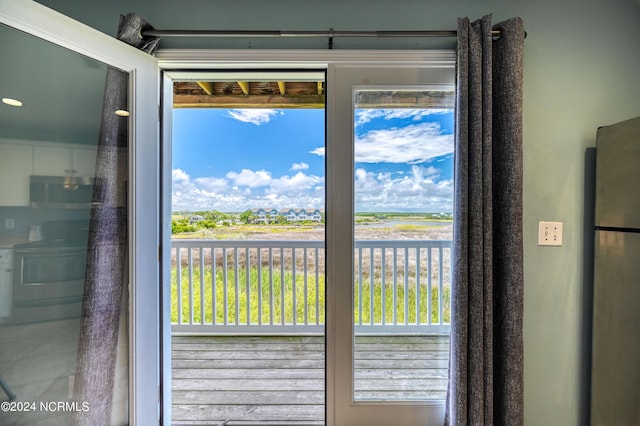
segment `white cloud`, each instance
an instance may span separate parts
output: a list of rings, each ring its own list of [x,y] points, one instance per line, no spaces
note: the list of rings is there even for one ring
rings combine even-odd
[[[232,181],[236,185],[240,186],[257,187],[269,185],[272,181],[270,172],[263,170],[254,171],[246,169],[244,169],[239,173],[231,171],[226,174],[226,178]]]
[[[301,162],[299,163],[295,163],[291,166],[290,170],[294,171],[299,170],[305,170],[309,168],[309,166],[307,163]]]
[[[189,177],[187,173],[180,169],[173,169],[172,172],[172,179],[174,183],[188,181]]]
[[[235,109],[228,112],[229,116],[234,119],[240,121],[257,125],[265,124],[271,121],[275,117],[279,115],[284,115],[284,112],[278,110],[270,109]]]
[[[324,179],[318,176],[308,175],[299,170],[294,176],[284,175],[274,179],[270,172],[265,170],[256,171],[244,169],[239,172],[232,171],[227,173],[224,177],[202,177],[192,179],[185,171],[178,169],[173,170],[172,206],[173,210],[214,210],[234,212],[244,211],[249,208],[261,206],[281,208],[286,207],[324,207]]]
[[[227,180],[221,178],[209,177],[202,178],[196,178],[194,181],[195,184],[201,188],[206,191],[212,192],[216,192],[223,191],[229,188],[229,185]]]
[[[173,186],[172,201],[174,210],[213,210],[238,212],[255,207],[324,207],[325,186],[323,177],[309,174],[299,171],[292,175],[273,177],[270,171],[244,169],[238,172],[230,171],[223,177],[208,177],[192,178],[182,170],[176,168],[173,172]],[[437,168],[414,165],[406,172],[376,172],[368,170],[366,166],[356,168],[354,184],[356,209],[360,211],[415,211],[452,212],[453,198],[452,180],[439,180],[441,171]]]
[[[451,212],[453,203],[453,189],[451,180],[436,181],[439,171],[433,167],[426,168],[413,165],[410,173],[375,173],[361,168],[355,169],[355,183],[356,211],[428,211],[432,212],[439,211]]]
[[[373,163],[381,162],[396,163],[407,163],[411,164],[423,162],[429,159],[451,153],[453,152],[453,134],[441,134],[441,129],[439,123],[422,123],[399,128],[393,128],[369,131],[356,139],[355,156],[356,162]]]
[[[376,163],[380,162],[397,163],[407,163],[411,164],[423,162],[432,158],[452,153],[454,148],[454,138],[452,134],[443,134],[439,123],[431,122],[426,122],[402,127],[394,127],[366,132],[356,138],[355,155],[355,161],[362,163]],[[376,118],[382,117],[386,119],[411,117],[418,119],[428,115],[449,113],[451,110],[419,110],[396,109],[392,110],[360,110],[357,120],[361,120],[360,125]],[[319,147],[310,151],[310,153],[322,157],[326,155],[325,147]]]
[[[312,175],[307,175],[300,171],[293,176],[283,176],[277,179],[275,179],[270,183],[270,187],[266,192],[273,193],[288,193],[291,191],[299,192],[300,191],[305,191],[313,187],[324,180],[320,177]]]
[[[172,205],[174,210],[182,210],[213,209],[212,205],[215,205],[220,202],[221,195],[228,191],[228,187],[227,183],[224,179],[206,178],[198,178],[191,180],[190,176],[182,170],[175,168],[172,172],[173,181],[172,196]]]
[[[319,147],[314,149],[309,153],[314,154],[323,157],[324,157],[325,153],[325,147]]]

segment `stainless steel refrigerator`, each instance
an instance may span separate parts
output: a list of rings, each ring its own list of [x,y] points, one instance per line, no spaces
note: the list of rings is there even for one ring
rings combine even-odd
[[[595,237],[591,395],[591,424],[607,426],[640,426],[640,117],[623,122],[599,128],[597,132],[596,156]]]

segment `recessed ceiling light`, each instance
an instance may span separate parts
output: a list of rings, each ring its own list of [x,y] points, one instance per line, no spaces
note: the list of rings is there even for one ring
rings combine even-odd
[[[116,115],[124,117],[127,117],[131,114],[128,111],[124,110],[116,110],[115,113]]]
[[[18,107],[20,107],[24,104],[20,101],[15,99],[9,98],[2,98],[2,102],[8,105]]]

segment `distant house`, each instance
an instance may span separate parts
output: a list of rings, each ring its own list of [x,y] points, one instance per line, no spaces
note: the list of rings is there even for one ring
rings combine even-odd
[[[274,208],[252,208],[251,211],[253,216],[255,216],[254,223],[269,223],[275,220],[275,218],[278,214],[278,210]]]
[[[189,222],[191,224],[196,223],[201,221],[204,220],[204,217],[200,215],[192,215],[191,217],[190,215]]]
[[[295,222],[297,217],[297,215],[295,209],[291,208],[284,208],[279,211],[279,215],[285,217],[285,219],[289,222]]]
[[[296,215],[296,220],[299,221],[306,221],[307,219],[306,209],[296,208],[295,210],[294,208]]]
[[[308,219],[314,222],[321,222],[323,217],[323,210],[321,209],[306,209],[306,212]]]
[[[278,214],[284,217],[289,222],[299,222],[303,221],[322,222],[322,209],[306,208],[308,209],[300,208],[285,208],[280,210]]]

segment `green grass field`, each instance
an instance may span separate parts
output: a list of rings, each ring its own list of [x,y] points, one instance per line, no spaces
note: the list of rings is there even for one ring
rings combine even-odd
[[[281,324],[289,324],[295,322],[301,324],[305,322],[305,310],[308,323],[324,324],[325,295],[324,290],[324,275],[319,274],[317,289],[315,273],[308,273],[305,286],[304,274],[298,273],[295,277],[295,306],[294,302],[294,278],[291,272],[281,273],[280,269],[274,268],[270,277],[268,268],[250,267],[248,278],[246,268],[239,268],[237,278],[235,270],[217,268],[214,281],[211,267],[205,267],[202,275],[199,267],[193,267],[193,293],[189,292],[189,268],[183,268],[181,272],[181,322],[189,323],[190,309],[193,305],[193,322],[201,324],[204,311],[204,323],[211,323],[215,312],[216,324],[225,324],[225,310],[227,324],[246,324],[249,317],[251,324],[267,323]],[[383,298],[381,282],[373,282],[373,313],[370,309],[371,293],[371,283],[365,278],[362,290],[362,322],[366,324],[371,322],[371,314],[375,323],[381,323],[384,309],[385,323],[393,322],[394,304],[396,307],[398,323],[405,323],[405,290],[403,285],[396,285],[395,304],[393,286],[390,282],[385,283]],[[172,323],[178,323],[178,302],[177,268],[172,269],[171,317]],[[410,283],[408,293],[408,323],[416,323],[416,309],[417,297],[415,285]],[[433,286],[431,292],[431,321],[437,323],[439,311],[438,300],[438,286]],[[450,322],[450,295],[449,286],[443,286],[443,315],[445,324]],[[428,294],[426,285],[421,285],[420,292],[421,313],[420,323],[427,323],[426,301]],[[358,322],[360,305],[357,281],[354,287],[354,319]],[[228,284],[226,295],[224,289],[225,277]],[[273,293],[273,309],[270,301]],[[215,293],[212,289],[215,281]]]

